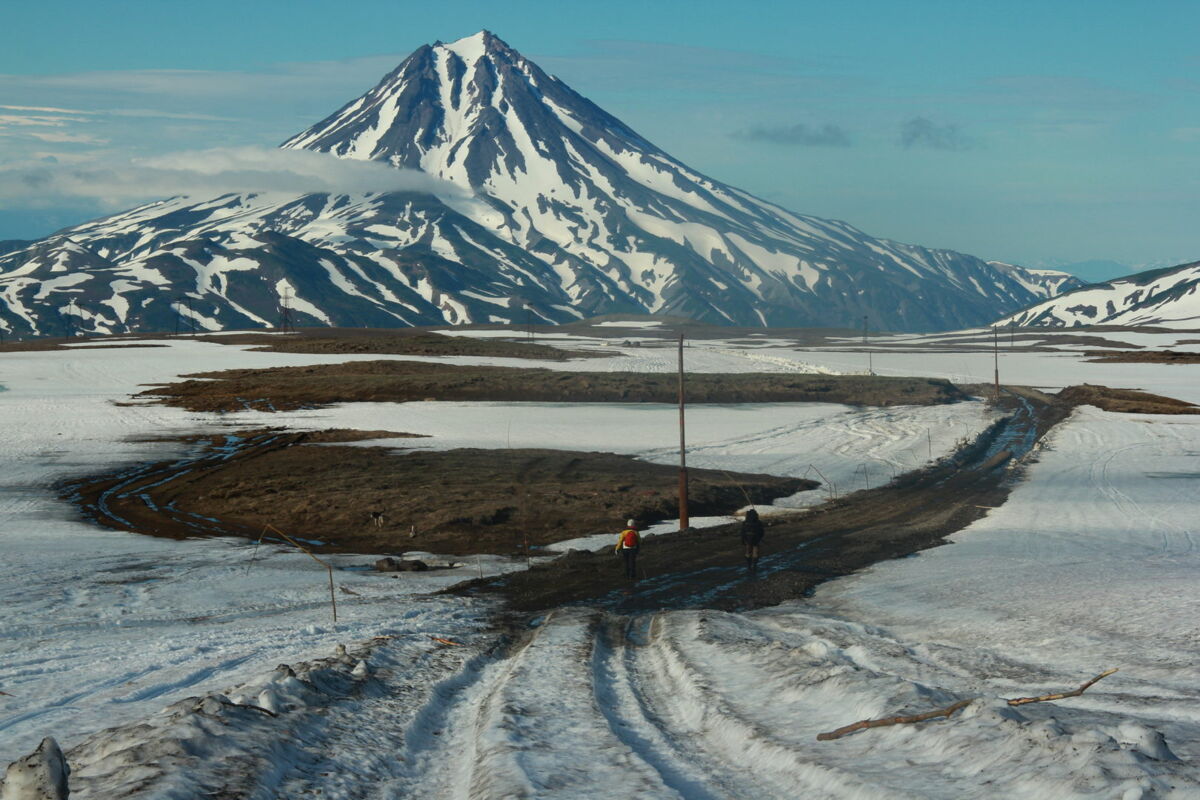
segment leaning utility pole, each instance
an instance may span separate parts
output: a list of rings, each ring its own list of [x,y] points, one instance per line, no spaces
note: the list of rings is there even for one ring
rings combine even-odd
[[[681,332],[679,337],[678,350],[678,393],[679,415],[680,450],[679,495],[679,530],[683,531],[690,527],[688,509],[688,479],[686,461],[685,419],[685,403],[683,358],[684,336]]]

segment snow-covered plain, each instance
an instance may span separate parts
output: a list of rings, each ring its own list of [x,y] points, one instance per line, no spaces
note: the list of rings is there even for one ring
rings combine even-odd
[[[270,548],[248,572],[249,545],[225,540],[165,541],[90,528],[52,495],[52,481],[121,463],[176,454],[179,445],[129,441],[236,424],[382,428],[433,434],[417,446],[548,446],[604,449],[671,461],[669,408],[436,403],[355,405],[289,414],[206,415],[149,405],[114,406],[138,386],[202,369],[341,361],[348,358],[259,353],[213,344],[173,341],[170,348],[7,354],[0,359],[0,443],[4,558],[0,564],[0,692],[0,757],[15,758],[52,733],[69,749],[102,727],[147,719],[149,727],[94,737],[75,753],[82,797],[115,797],[133,773],[115,753],[132,745],[188,739],[187,754],[162,762],[193,770],[195,784],[150,781],[142,796],[196,796],[197,787],[242,784],[245,797],[363,797],[365,784],[379,797],[1200,797],[1200,677],[1196,617],[1200,570],[1194,543],[1200,425],[1190,417],[1141,417],[1081,409],[1057,430],[1005,505],[954,537],[956,543],[827,584],[811,599],[751,613],[671,612],[617,621],[583,608],[551,614],[504,660],[487,655],[486,602],[414,596],[451,580],[514,566],[493,558],[413,581],[339,570],[341,622],[330,623],[325,578],[305,556]],[[974,403],[928,409],[795,406],[694,408],[689,419],[695,466],[795,474],[816,463],[843,491],[942,453],[989,421],[982,405]],[[1190,366],[1088,364],[1074,353],[1015,353],[1001,360],[1002,379],[1050,387],[1085,381],[1199,399]],[[687,349],[692,369],[862,372],[863,353],[707,342]],[[874,356],[876,373],[990,377],[991,354],[889,352]],[[983,698],[951,720],[865,732],[834,742],[815,742],[815,733],[866,717],[918,712],[971,696]],[[331,654],[336,641],[351,644],[354,657],[329,667],[359,689],[315,695],[272,667]],[[219,725],[179,707],[164,716],[151,713],[183,697],[231,689],[230,698],[289,710],[276,721],[251,711],[208,709]],[[670,370],[673,350],[617,347],[620,357],[543,366],[555,368]],[[1113,665],[1123,669],[1079,698],[1010,709],[996,699],[1066,689]],[[385,634],[397,637],[358,652],[352,643]],[[339,683],[317,669],[312,686]],[[370,561],[344,555],[339,567]]]
[[[661,406],[548,406],[540,404],[362,404],[290,413],[198,414],[151,404],[114,405],[146,385],[192,371],[346,361],[349,357],[266,353],[185,339],[154,342],[162,347],[96,349],[6,354],[0,362],[0,376],[9,389],[0,401],[0,509],[5,557],[0,563],[0,587],[7,613],[0,623],[0,690],[13,696],[0,696],[0,760],[17,756],[45,732],[57,732],[64,746],[101,727],[137,718],[171,700],[247,678],[276,663],[326,653],[337,641],[356,641],[396,628],[399,615],[415,630],[443,630],[462,610],[430,599],[412,603],[420,614],[380,613],[407,598],[478,574],[478,562],[432,576],[389,578],[340,569],[337,581],[360,596],[343,595],[338,626],[331,623],[325,574],[303,554],[263,547],[253,570],[246,569],[254,547],[246,542],[214,539],[175,542],[97,529],[78,520],[75,510],[55,497],[53,482],[140,461],[171,458],[182,451],[176,443],[143,441],[240,426],[285,425],[303,429],[346,427],[399,430],[433,435],[420,447],[527,446],[613,450],[670,462],[674,411]],[[987,417],[978,403],[944,407],[855,411],[838,406],[697,407],[692,416],[696,466],[803,473],[813,462],[840,484],[871,480],[928,454],[925,429],[934,429],[934,457],[952,448],[955,438],[985,426]],[[834,420],[822,447],[795,454],[797,435],[821,427],[821,420]],[[368,564],[371,558],[331,557],[343,569]],[[502,560],[484,557],[485,573],[512,567]],[[476,359],[488,363],[529,364],[511,359]],[[877,442],[871,434],[883,426],[891,433]],[[621,361],[595,358],[578,364]]]

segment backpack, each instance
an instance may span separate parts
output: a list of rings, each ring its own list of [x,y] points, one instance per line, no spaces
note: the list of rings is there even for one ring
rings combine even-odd
[[[640,544],[638,532],[633,529],[626,529],[621,533],[620,545],[622,549],[631,549],[639,547]]]

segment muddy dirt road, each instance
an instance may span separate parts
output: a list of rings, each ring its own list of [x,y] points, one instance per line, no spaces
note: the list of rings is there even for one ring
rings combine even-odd
[[[736,525],[645,539],[639,558],[639,581],[626,582],[614,552],[575,553],[525,572],[465,584],[449,591],[501,593],[515,611],[536,611],[574,604],[595,606],[622,614],[695,607],[742,609],[770,605],[806,595],[817,584],[884,560],[905,556],[936,545],[1004,502],[1009,492],[1009,465],[1029,452],[1039,437],[1068,413],[1070,409],[1034,392],[1008,391],[1000,402],[1010,413],[956,455],[926,469],[902,475],[886,486],[854,493],[811,512],[768,525],[757,575],[749,575]]]

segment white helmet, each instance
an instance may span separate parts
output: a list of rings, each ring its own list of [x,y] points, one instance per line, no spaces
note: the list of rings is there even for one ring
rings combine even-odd
[[[632,528],[636,527],[636,521],[633,519],[629,519],[626,524],[628,528]]]

